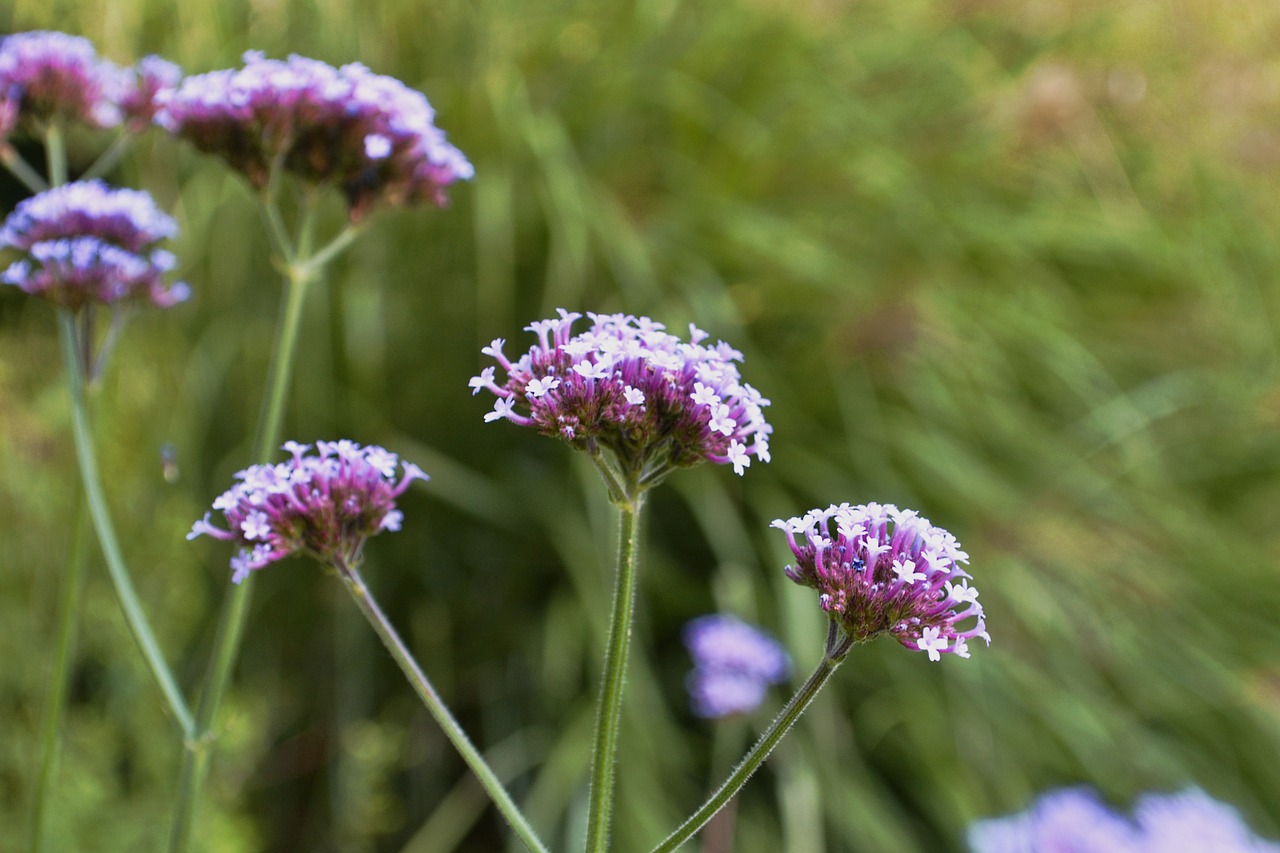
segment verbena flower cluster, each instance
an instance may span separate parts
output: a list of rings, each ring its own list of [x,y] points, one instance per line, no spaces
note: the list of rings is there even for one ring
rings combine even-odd
[[[289,441],[281,447],[292,455],[288,462],[252,466],[234,475],[241,481],[217,498],[211,506],[222,513],[229,529],[221,529],[210,523],[208,513],[193,525],[188,540],[203,535],[238,543],[240,550],[230,561],[234,582],[239,583],[251,572],[293,554],[304,554],[330,565],[355,566],[360,560],[364,540],[384,530],[399,531],[403,516],[394,503],[415,479],[429,479],[415,464],[399,461],[396,455],[378,446],[362,446],[346,439],[334,442],[318,441],[314,456],[308,453],[311,446]]]
[[[246,52],[243,67],[189,76],[174,90],[162,92],[156,123],[205,152],[218,156],[244,175],[256,189],[264,188],[276,164],[307,181],[337,184],[346,195],[352,219],[360,219],[374,204],[446,203],[445,186],[474,175],[473,166],[434,123],[435,113],[425,97],[394,78],[378,75],[357,62],[336,68],[323,62],[294,55],[283,61],[265,58],[261,52]]]
[[[98,56],[92,43],[84,38],[52,31],[29,31],[8,36],[0,40],[0,141],[21,124],[37,127],[55,120],[75,122],[98,128],[115,127],[127,119],[129,129],[137,131],[145,128],[155,109],[155,98],[160,91],[174,84],[180,76],[178,67],[157,57],[146,57],[135,69],[123,69]]]
[[[155,244],[178,233],[175,220],[159,210],[151,196],[143,191],[111,188],[100,181],[74,182],[38,194],[20,203],[0,228],[0,246],[17,249],[25,255],[0,274],[0,280],[75,312],[89,303],[106,304],[145,300],[161,308],[170,306],[190,296],[186,284],[166,285],[165,276],[176,264],[173,255]]]
[[[594,453],[603,448],[613,452],[625,472],[646,480],[705,460],[730,464],[741,475],[753,456],[768,463],[771,428],[761,410],[770,403],[740,378],[736,363],[743,355],[723,342],[711,347],[701,345],[707,334],[691,326],[688,344],[664,331],[664,326],[644,316],[588,314],[592,327],[574,336],[570,328],[582,315],[560,309],[558,318],[539,321],[526,328],[538,335],[538,343],[514,363],[504,355],[502,338],[483,349],[508,375],[499,385],[492,365],[469,382],[474,394],[485,388],[498,397],[486,421],[503,419],[564,440],[576,448]]]
[[[803,516],[771,522],[784,531],[797,562],[784,570],[793,581],[818,591],[820,605],[853,642],[864,642],[887,632],[909,649],[924,651],[936,662],[944,652],[969,657],[967,641],[978,636],[989,643],[977,590],[968,585],[969,574],[959,566],[969,559],[950,532],[934,526],[913,510],[901,510],[892,505],[870,504],[855,506],[844,504],[813,510]],[[973,619],[966,629],[959,624]]]
[[[691,621],[684,629],[683,640],[695,664],[686,682],[694,714],[706,718],[718,718],[750,712],[759,707],[769,686],[782,683],[787,677],[791,662],[783,648],[768,635],[730,615],[707,615]]]
[[[1090,789],[1074,788],[1044,793],[1028,811],[1010,817],[979,821],[971,826],[967,837],[974,853],[1043,853],[1048,850],[1075,853],[1263,853],[1280,853],[1280,845],[1254,836],[1235,809],[1194,788],[1173,795],[1149,794],[1138,799],[1131,820],[1109,809]]]

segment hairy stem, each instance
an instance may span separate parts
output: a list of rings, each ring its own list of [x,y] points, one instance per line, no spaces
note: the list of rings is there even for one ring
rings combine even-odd
[[[530,851],[546,853],[547,849],[508,794],[501,782],[451,713],[369,591],[356,566],[339,562],[334,566],[361,612],[366,618],[442,730],[478,779],[513,830]]]
[[[613,801],[614,768],[621,717],[621,707],[630,642],[637,582],[641,515],[644,499],[644,492],[635,492],[629,502],[619,502],[619,530],[618,563],[606,656],[595,729],[586,846],[588,853],[602,853],[607,847]]]
[[[654,849],[653,853],[669,853],[688,841],[718,812],[727,805],[765,760],[812,701],[842,661],[849,648],[849,644],[841,639],[834,642],[829,639],[828,650],[812,673],[725,781],[695,813]]]

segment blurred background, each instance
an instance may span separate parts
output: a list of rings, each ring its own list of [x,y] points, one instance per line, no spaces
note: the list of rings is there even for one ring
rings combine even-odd
[[[824,620],[811,594],[782,576],[789,552],[769,521],[835,502],[887,501],[916,508],[961,539],[985,605],[994,645],[936,665],[886,639],[858,648],[736,805],[736,851],[960,851],[970,821],[1022,809],[1045,788],[1088,783],[1122,809],[1140,792],[1197,785],[1241,810],[1258,833],[1280,838],[1280,551],[1279,194],[1280,8],[1261,0],[1170,4],[1148,0],[718,0],[533,4],[496,0],[218,0],[8,0],[0,10],[0,33],[47,27],[82,34],[120,65],[157,52],[194,73],[236,65],[245,49],[363,63],[425,92],[478,177],[451,190],[451,208],[383,212],[310,299],[285,435],[384,444],[434,476],[403,499],[405,531],[370,542],[365,575],[433,680],[555,850],[582,832],[590,732],[612,580],[614,521],[594,472],[563,445],[507,424],[481,424],[492,400],[467,393],[492,337],[518,352],[533,340],[521,327],[559,308],[648,314],[682,335],[691,321],[745,352],[744,377],[773,400],[774,459],[740,477],[711,464],[673,476],[652,500],[620,755],[616,850],[647,850],[677,825],[785,699],[784,688],[753,718],[709,725],[688,713],[681,626],[704,612],[730,611],[784,639],[799,683],[821,654]],[[113,508],[142,597],[185,688],[198,689],[229,574],[226,544],[183,536],[248,459],[281,287],[247,185],[215,161],[152,131],[111,177],[149,190],[181,220],[180,274],[196,291],[192,303],[133,318],[101,383],[98,436]],[[489,851],[506,849],[504,827],[337,584],[300,559],[261,574],[198,836],[208,851]],[[9,287],[0,291],[0,840],[25,837],[76,475],[52,310]],[[181,750],[97,560],[91,566],[56,794],[53,849],[158,850],[165,837]],[[106,140],[86,133],[72,140],[72,163],[88,164]],[[6,211],[22,196],[13,182],[0,184]]]

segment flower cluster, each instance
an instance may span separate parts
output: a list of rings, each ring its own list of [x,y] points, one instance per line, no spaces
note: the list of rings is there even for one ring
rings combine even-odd
[[[734,617],[725,615],[707,615],[691,621],[684,629],[683,640],[695,664],[686,682],[694,714],[706,718],[719,718],[753,711],[762,703],[767,687],[786,680],[790,664],[788,656],[779,644],[767,635]]]
[[[968,573],[959,567],[969,559],[950,532],[935,526],[914,511],[874,503],[865,505],[835,504],[824,510],[815,509],[800,517],[774,521],[771,525],[784,530],[797,562],[784,570],[793,581],[818,590],[820,605],[853,642],[863,642],[887,632],[909,649],[924,651],[936,662],[943,652],[969,657],[967,641],[977,636],[989,643],[977,590],[967,584]],[[958,624],[972,617],[975,621],[965,630]]]
[[[167,285],[163,277],[174,265],[174,255],[154,245],[177,234],[176,222],[158,209],[150,195],[142,191],[111,188],[100,180],[67,184],[38,194],[20,203],[0,228],[0,246],[18,249],[26,255],[0,274],[0,280],[74,311],[90,303],[107,304],[146,300],[159,307],[169,307],[190,295],[186,284]]]
[[[968,841],[974,853],[1039,853],[1043,851],[1071,851],[1075,853],[1182,853],[1187,850],[1217,853],[1280,853],[1280,845],[1260,839],[1250,831],[1234,808],[1215,801],[1202,791],[1194,788],[1170,795],[1147,794],[1137,800],[1132,821],[1112,811],[1090,789],[1062,789],[1042,795],[1028,811],[1010,817],[980,821],[969,828]]]
[[[444,188],[455,181],[473,177],[473,166],[434,124],[434,111],[424,96],[395,79],[374,73],[358,62],[335,68],[323,62],[294,55],[284,61],[268,59],[253,50],[244,55],[244,67],[189,76],[177,88],[161,93],[156,123],[205,152],[217,155],[246,176],[254,188],[263,189],[277,165],[307,181],[337,184],[346,194],[352,220],[362,217],[375,204],[447,203]]]
[[[115,127],[127,118],[129,130],[139,131],[145,128],[154,111],[157,94],[175,83],[180,74],[177,66],[156,57],[147,57],[134,69],[123,69],[98,56],[92,43],[84,38],[52,31],[30,31],[7,36],[0,43],[0,141],[24,120],[36,126],[56,120],[76,122],[98,128]]]
[[[483,349],[508,374],[504,384],[498,385],[492,365],[469,382],[475,394],[483,387],[498,397],[486,421],[504,419],[568,441],[573,447],[595,453],[600,447],[612,451],[624,471],[647,485],[674,468],[693,465],[703,460],[730,464],[741,475],[753,457],[768,462],[771,429],[761,410],[769,404],[751,385],[741,382],[737,367],[741,354],[723,342],[711,347],[701,345],[707,334],[691,326],[688,344],[664,331],[664,326],[644,316],[588,314],[592,328],[573,336],[570,327],[581,315],[560,310],[559,317],[534,323],[526,328],[538,335],[539,343],[513,363],[504,355],[502,338]]]
[[[284,463],[253,466],[234,475],[241,481],[213,501],[213,509],[222,512],[229,529],[212,526],[208,513],[193,525],[188,540],[203,534],[237,543],[241,549],[231,561],[234,582],[239,583],[253,571],[297,552],[334,566],[353,566],[359,562],[364,540],[384,530],[399,530],[403,518],[394,501],[416,479],[429,479],[418,467],[377,446],[363,446],[347,440],[317,442],[315,455],[308,455],[309,446],[290,441],[281,447],[293,457]],[[397,478],[398,463],[403,473]]]

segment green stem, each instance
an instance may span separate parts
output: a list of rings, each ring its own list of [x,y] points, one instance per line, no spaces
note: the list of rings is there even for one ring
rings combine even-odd
[[[38,193],[46,190],[50,187],[47,182],[21,155],[10,143],[0,143],[0,164],[3,164],[14,177],[33,193]]]
[[[194,735],[187,740],[180,777],[177,804],[170,836],[170,851],[177,853],[188,848],[196,809],[212,757],[216,717],[230,681],[243,633],[253,580],[252,575],[230,590],[224,603],[215,637],[210,669],[197,711]],[[295,267],[291,265],[282,298],[283,304],[269,369],[267,386],[254,442],[253,461],[258,464],[268,462],[279,443],[281,428],[307,286],[309,278],[294,275]]]
[[[618,565],[600,698],[597,710],[588,814],[586,849],[590,853],[602,853],[607,848],[613,799],[614,767],[621,716],[621,706],[632,627],[637,581],[641,515],[645,494],[633,491],[630,502],[619,502],[619,532]]]
[[[358,226],[349,224],[331,241],[308,259],[301,267],[302,271],[307,274],[311,274],[328,264],[351,244],[359,235],[362,229]]]
[[[194,731],[194,721],[161,651],[140,603],[121,553],[107,507],[99,476],[76,341],[75,317],[67,311],[59,310],[60,334],[72,404],[72,419],[76,450],[88,509],[104,558],[127,622],[157,683],[160,688],[181,731],[188,736]]]
[[[837,638],[835,633],[838,629],[832,621],[826,652],[817,667],[718,790],[705,802],[703,806],[654,849],[652,853],[670,853],[692,838],[715,814],[727,805],[764,761],[816,696],[848,652],[850,643],[842,637]]]
[[[45,135],[46,147],[46,161],[50,187],[56,187],[61,186],[67,182],[68,172],[64,134],[60,122],[54,121],[47,126]]]
[[[530,851],[546,853],[547,849],[508,794],[500,781],[443,702],[407,647],[369,592],[355,565],[348,565],[338,559],[334,566],[361,612],[372,626],[431,714],[478,779],[513,830]]]
[[[58,615],[58,637],[53,670],[41,739],[41,765],[34,797],[35,801],[32,816],[30,853],[41,853],[44,840],[44,822],[48,796],[52,787],[60,744],[59,735],[63,719],[82,590],[88,522],[87,510],[82,497],[77,500],[72,540],[62,587]]]
[[[81,176],[80,180],[89,180],[102,177],[118,164],[132,141],[132,135],[125,130],[121,129],[109,147],[101,154],[97,158]]]

